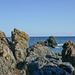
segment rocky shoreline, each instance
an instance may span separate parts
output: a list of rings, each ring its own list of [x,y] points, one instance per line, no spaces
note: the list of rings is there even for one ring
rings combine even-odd
[[[37,44],[35,44],[32,46],[28,47],[28,42],[30,38],[29,35],[22,31],[17,30],[19,29],[14,28],[14,31],[12,31],[12,35],[11,36],[12,40],[10,41],[6,36],[4,32],[0,31],[0,75],[74,75],[75,73],[75,44],[70,41],[66,42],[63,46],[63,49],[61,54],[57,54],[51,51],[47,48],[44,46],[55,48],[55,47],[57,44],[55,38],[52,36],[48,37],[50,38],[48,39],[44,42],[40,41],[37,42]]]

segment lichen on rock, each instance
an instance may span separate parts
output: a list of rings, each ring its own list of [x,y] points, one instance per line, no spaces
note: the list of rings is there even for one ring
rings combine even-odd
[[[46,44],[44,45],[50,47],[55,48],[55,47],[57,44],[54,36],[50,36],[49,39],[47,39],[44,43]]]
[[[9,47],[9,45],[7,41],[7,38],[4,32],[0,31],[0,75],[11,75],[11,70],[12,72],[15,66],[15,64],[16,62],[12,52]]]
[[[71,41],[66,41],[68,42],[64,43],[62,53],[62,57],[64,61],[68,61],[74,65],[75,67],[75,44]]]
[[[28,47],[29,35],[22,31],[17,30],[19,29],[14,28],[14,31],[12,31],[12,43],[14,44],[11,44],[15,47],[12,47],[12,50],[16,59],[18,62],[23,61],[25,60],[26,54],[26,50]]]

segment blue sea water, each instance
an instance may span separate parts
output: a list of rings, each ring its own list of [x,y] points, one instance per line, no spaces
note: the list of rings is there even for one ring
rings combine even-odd
[[[70,40],[74,43],[75,43],[75,37],[55,37],[56,41],[58,45],[59,46],[57,46],[54,48],[49,48],[49,50],[54,52],[57,53],[61,53],[63,48],[62,47],[64,43]],[[43,42],[49,38],[50,37],[30,37],[29,44],[29,46],[31,46],[37,43],[37,41],[42,40],[40,41],[44,41]]]

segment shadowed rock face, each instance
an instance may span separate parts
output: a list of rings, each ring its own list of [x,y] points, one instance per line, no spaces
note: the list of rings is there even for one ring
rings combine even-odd
[[[67,63],[63,63],[61,59],[63,57],[59,56],[53,52],[49,51],[48,48],[45,47],[39,44],[35,44],[35,45],[29,47],[27,51],[28,54],[26,59],[27,65],[27,74],[30,75],[50,75],[48,74],[53,75],[70,75],[70,74],[74,68],[73,68],[71,64]]]
[[[62,55],[62,59],[63,57],[64,61],[68,61],[74,65],[75,67],[75,44],[73,43],[71,42],[73,41],[70,41],[66,42],[63,46]]]
[[[49,39],[48,38],[45,42],[45,46],[49,46],[50,47],[55,48],[55,47],[57,44],[54,36],[50,36]]]
[[[13,47],[12,45],[12,50],[17,61],[17,62],[24,61],[26,56],[25,57],[26,53],[26,49],[28,48],[28,44],[29,38],[28,34],[24,33],[26,32],[20,31],[19,30],[15,28],[13,32],[12,30],[12,39],[13,45],[12,43]]]
[[[43,46],[47,46],[52,48],[56,48],[55,47],[57,44],[54,36],[50,36],[49,39],[48,38],[45,42],[39,41],[36,43],[39,44]]]
[[[12,33],[12,41],[9,41],[4,32],[0,31],[0,75],[50,75],[48,74],[53,75],[70,75],[70,74],[74,68],[72,65],[66,62],[67,63],[62,62],[62,56],[60,56],[55,53],[51,51],[48,51],[50,50],[46,47],[40,44],[39,45],[40,41],[39,43],[32,46],[28,47],[28,43],[29,37],[26,33],[15,28],[13,32]]]
[[[75,75],[75,69],[71,74],[71,75]]]

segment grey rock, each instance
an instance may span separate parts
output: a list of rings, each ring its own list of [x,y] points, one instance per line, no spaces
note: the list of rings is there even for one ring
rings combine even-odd
[[[54,36],[50,36],[49,39],[47,39],[44,43],[46,44],[44,45],[50,47],[55,48],[55,47],[57,44]]]

